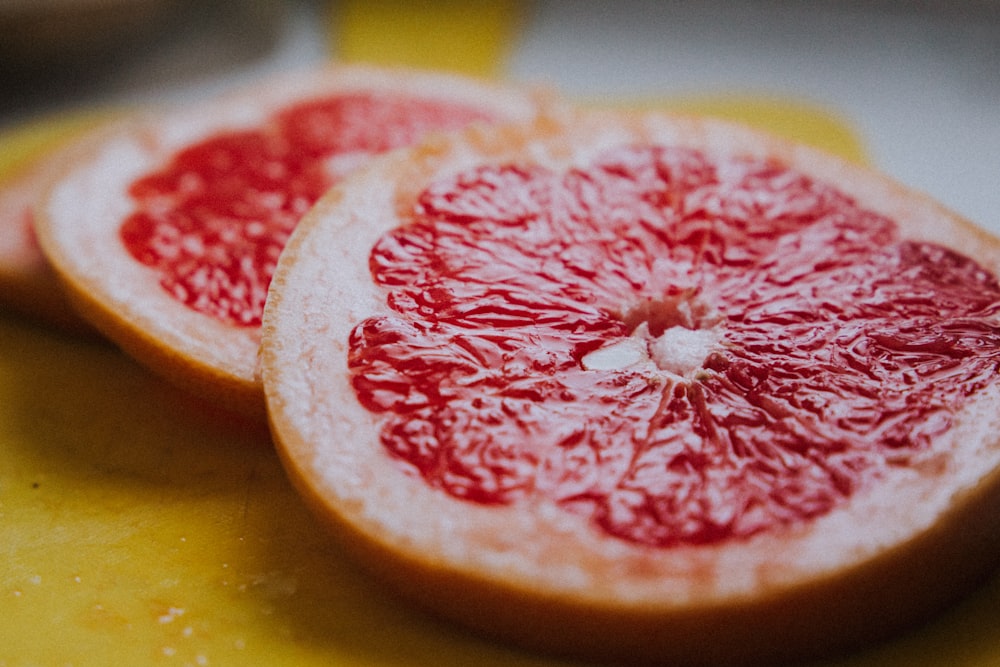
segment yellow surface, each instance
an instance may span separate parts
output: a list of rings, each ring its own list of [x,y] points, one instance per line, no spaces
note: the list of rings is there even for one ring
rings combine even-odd
[[[31,164],[33,160],[48,150],[52,150],[85,131],[95,126],[108,116],[108,112],[89,110],[46,117],[7,129],[0,136],[0,183],[12,177]]]
[[[516,0],[491,0],[487,2],[469,2],[465,0],[345,0],[335,5],[333,42],[339,57],[346,61],[359,61],[385,65],[403,65],[446,70],[472,75],[488,77],[501,73],[508,49],[515,35],[520,17],[521,3]]]
[[[439,664],[532,665],[544,662],[483,643],[405,609],[358,573],[320,532],[291,490],[263,431],[217,415],[172,390],[108,347],[69,340],[8,320],[0,320],[0,666],[55,665],[350,665]]]
[[[844,120],[825,108],[800,100],[783,99],[745,94],[732,94],[653,101],[630,101],[629,104],[646,108],[660,108],[682,112],[706,115],[747,124],[799,142],[805,143],[860,163],[866,162],[866,150],[862,141]]]
[[[10,319],[0,319],[0,667],[142,665],[256,665],[305,667],[315,665],[548,665],[561,664],[479,640],[403,605],[364,576],[318,528],[285,479],[265,432],[221,416],[172,390],[109,347],[72,340]],[[974,596],[919,631],[871,651],[829,664],[844,667],[886,665],[1000,665],[1000,580],[994,579]],[[864,154],[850,129],[825,112],[798,103],[740,97],[691,102],[655,102],[669,106],[689,105],[819,143],[857,160]],[[53,135],[43,122],[18,140],[24,151],[37,150]]]

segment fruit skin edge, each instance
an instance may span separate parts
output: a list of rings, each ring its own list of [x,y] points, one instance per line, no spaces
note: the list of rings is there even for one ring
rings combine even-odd
[[[752,665],[771,660],[796,663],[806,656],[848,655],[861,650],[885,650],[881,643],[905,630],[919,629],[982,584],[995,566],[1000,518],[984,525],[978,503],[994,506],[1000,501],[1000,480],[991,479],[989,493],[970,500],[953,513],[951,530],[934,530],[850,574],[852,593],[848,598],[840,595],[845,582],[831,579],[788,599],[775,599],[737,609],[706,610],[700,614],[674,619],[610,610],[598,610],[585,606],[567,610],[565,601],[539,599],[529,591],[513,591],[490,582],[459,578],[429,562],[407,559],[343,525],[333,532],[369,574],[398,590],[411,604],[447,620],[456,621],[480,634],[558,658],[607,660],[611,663],[662,664],[665,657],[684,665]],[[864,618],[881,617],[885,623],[856,626],[856,640],[846,644],[831,640],[826,630],[831,619],[854,619],[862,609]],[[973,562],[976,574],[961,578],[936,577],[913,579],[913,571],[948,573],[957,559]],[[809,624],[816,630],[809,634],[795,634],[792,642],[784,639],[795,628],[769,622],[774,614]],[[919,588],[924,599],[906,604],[884,607],[877,602],[887,594],[904,597]],[[964,522],[994,533],[988,540],[962,526]],[[614,635],[622,645],[609,647],[600,638]],[[307,500],[315,512],[323,512],[322,501]],[[911,558],[911,551],[926,550],[921,558]],[[309,492],[301,483],[296,485],[300,494]],[[775,650],[775,637],[782,637],[780,649]],[[737,635],[730,631],[735,624],[741,629]],[[567,613],[574,616],[573,623],[566,623]],[[327,516],[326,521],[333,524],[337,517]],[[629,653],[624,658],[621,646]]]

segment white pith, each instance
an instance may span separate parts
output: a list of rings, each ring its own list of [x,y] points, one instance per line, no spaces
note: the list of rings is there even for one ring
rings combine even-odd
[[[723,333],[721,314],[691,293],[657,299],[647,298],[622,309],[621,319],[633,330],[629,337],[612,342],[589,353],[580,360],[583,369],[607,371],[643,366],[654,368],[676,379],[691,380],[703,367],[708,355],[721,348]]]
[[[657,369],[689,381],[702,368],[707,357],[721,346],[722,333],[720,327],[696,329],[678,325],[667,328],[658,336],[651,335],[648,323],[642,322],[628,338],[621,339],[591,352],[582,358],[581,363],[586,370],[620,370],[632,367],[653,364]]]

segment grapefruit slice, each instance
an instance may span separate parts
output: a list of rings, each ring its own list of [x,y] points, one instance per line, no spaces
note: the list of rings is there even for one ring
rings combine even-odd
[[[65,298],[55,276],[38,246],[33,227],[33,206],[48,184],[47,175],[52,163],[44,159],[21,174],[5,182],[0,189],[0,227],[4,230],[0,238],[0,287],[2,291],[4,308],[39,321],[69,329],[85,327]]]
[[[453,130],[471,123],[524,120],[534,113],[537,95],[474,80],[426,72],[341,66],[322,71],[280,76],[219,99],[138,119],[108,137],[63,174],[40,209],[36,226],[42,247],[85,317],[132,356],[180,385],[233,408],[263,416],[264,398],[255,370],[263,305],[270,277],[285,240],[299,218],[330,185],[377,153],[408,144],[428,133]]]
[[[79,148],[77,144],[83,136],[107,120],[85,115],[78,117],[57,118],[29,124],[6,132],[3,137],[6,150],[0,162],[0,281],[0,309],[76,334],[95,335],[90,325],[76,314],[63,293],[55,275],[39,248],[33,227],[35,204],[42,199],[50,181]]]
[[[996,563],[1000,538],[999,362],[1000,358],[1000,243],[926,198],[856,165],[723,122],[657,115],[582,112],[491,132],[473,130],[380,159],[326,195],[299,226],[279,264],[265,311],[261,369],[275,441],[291,477],[309,504],[373,572],[422,605],[478,630],[537,649],[597,659],[714,664],[762,662],[819,655],[882,638],[920,620],[974,585]]]

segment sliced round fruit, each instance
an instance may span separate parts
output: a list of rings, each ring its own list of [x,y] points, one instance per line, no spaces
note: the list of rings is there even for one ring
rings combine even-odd
[[[261,314],[273,268],[286,239],[303,213],[336,181],[375,154],[412,143],[429,133],[451,131],[472,123],[526,120],[536,112],[536,94],[443,74],[346,66],[267,80],[226,97],[138,119],[99,144],[91,153],[70,165],[40,209],[36,224],[42,248],[89,320],[134,357],[184,387],[263,418],[264,400],[256,370]]]
[[[983,578],[1000,555],[1000,383],[996,372],[1000,356],[1000,243],[926,198],[862,168],[733,125],[660,115],[573,114],[491,132],[472,131],[383,158],[326,195],[299,226],[278,266],[265,314],[261,367],[273,433],[291,477],[311,505],[370,569],[419,603],[486,633],[538,649],[598,659],[715,664],[754,663],[816,655],[880,639],[932,613]]]
[[[24,125],[4,133],[5,154],[0,161],[0,308],[0,312],[11,312],[77,334],[93,335],[93,330],[87,322],[77,315],[65,297],[54,273],[39,248],[33,227],[35,204],[42,199],[51,180],[80,147],[76,143],[101,122],[92,113],[79,116],[62,117]]]

